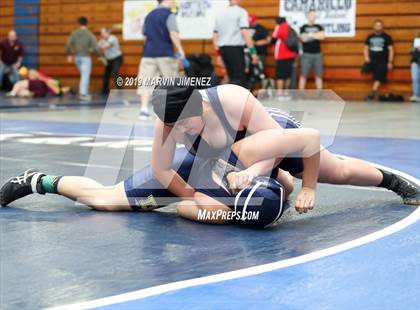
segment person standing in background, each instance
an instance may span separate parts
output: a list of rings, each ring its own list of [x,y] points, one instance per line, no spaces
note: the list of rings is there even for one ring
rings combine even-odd
[[[99,49],[103,52],[106,59],[106,66],[104,72],[102,94],[109,94],[109,79],[111,75],[114,82],[115,87],[119,89],[122,88],[122,85],[118,85],[117,80],[119,73],[119,71],[123,61],[122,52],[117,37],[111,33],[111,29],[105,27],[101,29],[101,39],[98,43]]]
[[[245,60],[244,47],[247,46],[251,55],[253,64],[257,64],[259,60],[254,43],[248,30],[249,26],[248,14],[246,10],[239,6],[242,0],[229,0],[229,7],[221,11],[216,17],[213,38],[213,42],[216,52],[218,65],[226,68],[230,83],[242,86],[247,87],[247,80],[245,70]]]
[[[249,88],[255,95],[257,94],[256,87],[258,81],[262,81],[266,78],[264,73],[265,65],[265,61],[267,54],[267,48],[271,41],[268,31],[263,25],[256,23],[257,16],[253,13],[249,15],[249,26],[250,24],[249,32],[251,36],[254,43],[259,60],[258,64],[252,64],[252,56],[246,49],[246,58],[245,65],[246,63],[247,84]]]
[[[300,36],[302,43],[303,52],[301,56],[301,76],[299,82],[299,89],[303,90],[306,86],[307,77],[312,68],[315,70],[315,83],[318,90],[322,89],[323,85],[323,81],[322,77],[323,71],[323,57],[321,50],[320,41],[325,39],[325,35],[323,27],[316,23],[316,11],[311,8],[307,14],[308,23],[304,25],[300,28]]]
[[[79,28],[72,32],[68,39],[65,49],[66,49],[67,59],[68,63],[73,63],[73,58],[70,52],[74,51],[74,62],[80,73],[79,90],[79,99],[83,101],[87,101],[91,100],[91,96],[89,92],[90,79],[92,64],[91,53],[94,52],[98,56],[99,54],[96,39],[92,32],[87,27],[88,21],[86,17],[83,16],[78,18]]]
[[[268,31],[264,26],[257,23],[257,18],[256,14],[249,14],[249,32],[251,36],[255,46],[257,54],[264,68],[265,63],[265,59],[267,55],[267,49],[271,42],[271,38]]]
[[[392,38],[384,32],[383,22],[380,20],[374,20],[373,33],[368,36],[365,41],[364,53],[365,63],[370,64],[370,69],[373,74],[373,81],[372,90],[365,99],[367,101],[375,100],[379,88],[381,84],[386,82],[387,72],[393,69],[394,51]]]
[[[413,93],[410,99],[411,102],[415,102],[420,103],[420,33],[419,33],[417,38],[414,39],[413,46],[411,62],[411,67],[412,87],[412,91]]]
[[[182,47],[176,17],[171,11],[175,6],[175,0],[158,0],[158,6],[154,9],[146,16],[143,28],[144,42],[144,49],[143,56],[140,62],[139,69],[139,77],[143,81],[149,78],[154,78],[159,76],[164,77],[175,77],[179,76],[179,64],[175,57],[174,46],[180,59],[185,59],[185,53]],[[139,118],[145,120],[150,118],[150,114],[148,108],[149,97],[153,88],[139,85],[138,93],[141,95],[141,109]]]
[[[0,90],[3,82],[3,75],[7,72],[9,80],[11,84],[15,84],[19,79],[19,74],[18,70],[22,63],[24,50],[22,43],[18,40],[17,33],[13,30],[9,31],[7,39],[0,41]]]
[[[289,34],[289,30],[290,26],[284,17],[280,17],[272,35],[273,39],[275,40],[274,57],[276,61],[275,70],[275,75],[277,87],[277,93],[280,99],[286,99],[285,95],[286,95],[284,88],[285,88],[286,81],[290,79],[292,75],[293,67],[297,53],[296,51],[289,49],[285,42]],[[296,42],[298,40],[296,34]],[[298,47],[295,49],[298,50]]]

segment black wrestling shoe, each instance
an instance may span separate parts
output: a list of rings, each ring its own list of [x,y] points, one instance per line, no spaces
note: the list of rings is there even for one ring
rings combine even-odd
[[[45,194],[45,191],[42,189],[40,179],[45,175],[34,169],[30,169],[17,176],[10,179],[4,184],[0,190],[0,206],[6,206],[10,203],[18,199],[33,193]]]
[[[391,185],[387,189],[391,190],[403,198],[403,200],[404,204],[415,205],[420,205],[420,197],[418,189],[414,186],[404,179],[398,176],[394,175],[392,175]]]

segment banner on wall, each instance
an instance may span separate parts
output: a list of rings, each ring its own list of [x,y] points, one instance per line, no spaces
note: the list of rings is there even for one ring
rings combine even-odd
[[[176,12],[178,26],[180,31],[180,37],[183,39],[208,39],[212,37],[215,18],[218,11],[223,9],[228,6],[228,0],[176,0],[177,9]],[[148,13],[154,9],[157,5],[157,0],[133,0],[129,1],[124,1],[123,20],[123,40],[139,40],[143,39],[142,31],[145,19]]]
[[[356,0],[280,0],[280,16],[285,17],[292,26],[297,30],[307,22],[306,14],[311,8],[316,10],[317,15],[317,23],[323,26],[325,30],[326,36],[335,37],[351,37],[355,35],[356,13]]]

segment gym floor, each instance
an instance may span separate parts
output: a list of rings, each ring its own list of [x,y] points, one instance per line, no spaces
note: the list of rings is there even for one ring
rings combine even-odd
[[[81,308],[134,309],[204,308],[233,309],[336,309],[418,309],[420,302],[420,236],[419,211],[416,207],[403,205],[399,197],[385,190],[320,184],[317,196],[317,205],[313,212],[301,216],[290,207],[274,227],[263,230],[253,230],[237,225],[218,226],[193,223],[178,217],[173,206],[147,213],[106,213],[95,211],[59,196],[32,195],[0,210],[0,277],[0,309],[32,309],[63,306],[68,309]],[[93,104],[81,105],[69,99],[62,99],[58,102],[44,101],[14,101],[0,96],[1,146],[0,151],[1,183],[29,168],[37,168],[46,173],[58,175],[84,175],[89,167],[106,180],[115,175],[118,182],[124,179],[133,171],[133,161],[145,166],[150,162],[153,122],[142,122],[136,129],[129,144],[123,142],[120,134],[131,130],[126,121],[138,114],[138,106],[130,101],[108,107],[104,114],[104,98],[97,98]],[[332,152],[362,159],[393,169],[418,184],[420,176],[420,106],[412,104],[388,104],[352,102],[346,104],[334,143],[329,148]],[[102,162],[91,163],[92,149],[101,154]],[[114,160],[123,154],[122,165]],[[268,100],[265,105],[272,106],[277,104]],[[100,141],[94,139],[99,131]]]

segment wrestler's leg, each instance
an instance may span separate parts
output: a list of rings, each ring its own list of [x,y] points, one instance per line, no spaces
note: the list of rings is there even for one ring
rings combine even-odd
[[[274,129],[261,131],[253,134],[241,140],[236,142],[232,145],[232,149],[240,161],[247,165],[273,158],[281,158],[294,153],[301,153],[305,157],[310,157],[316,154],[320,151],[320,135],[317,130],[306,128],[297,128],[295,129]]]
[[[11,95],[16,96],[20,96],[22,91],[28,90],[29,88],[29,84],[28,80],[23,80],[16,82],[13,87],[10,93]]]
[[[21,174],[8,180],[2,187],[0,191],[0,205],[6,206],[18,199],[34,193],[43,194],[57,194],[85,204],[95,209],[102,210],[115,211],[130,210],[130,206],[124,190],[124,184],[120,183],[113,187],[106,187],[91,179],[86,177],[68,176],[61,176],[46,175],[35,169],[29,169]]]
[[[360,186],[378,186],[382,181],[383,177],[382,172],[365,161],[357,159],[340,159],[331,153],[327,149],[323,149],[320,154],[320,163],[318,181],[323,183],[340,184],[346,184]]]
[[[276,179],[283,187],[284,189],[284,200],[287,200],[289,195],[293,192],[294,187],[293,176],[288,172],[281,169],[277,169],[278,171]]]
[[[111,211],[126,211],[139,210],[146,211],[167,205],[177,200],[171,192],[157,181],[152,172],[151,165],[147,166],[136,172],[123,182],[121,182],[114,186],[105,186],[91,179],[84,177],[62,177],[59,182],[57,188],[57,192],[62,195],[71,199],[76,200],[98,210]],[[173,166],[182,178],[187,181],[195,157],[182,150],[178,150],[175,155]]]
[[[402,197],[405,204],[418,205],[420,202],[420,195],[416,187],[398,175],[381,170],[362,160],[356,159],[340,159],[325,149],[323,149],[320,154],[320,163],[318,181],[322,183],[339,184],[345,184],[359,186],[372,186],[381,187],[392,191]]]
[[[380,170],[361,160],[353,159],[343,160],[339,159],[333,155],[326,149],[322,149],[320,153],[319,182],[338,184],[347,184],[365,186],[378,186],[382,180],[382,174]],[[236,154],[239,154],[239,159],[248,166],[265,159],[260,150],[266,151],[266,146],[270,154],[280,153],[283,143],[272,143],[273,139],[269,140],[270,136],[284,137],[284,140],[294,144],[298,142],[289,139],[294,135],[275,135],[275,131],[266,131],[252,135],[235,143],[232,148]],[[251,144],[265,147],[252,148]],[[257,142],[256,137],[259,135],[261,139]],[[303,129],[292,129],[292,132],[297,131]],[[300,136],[293,137],[299,140]],[[293,150],[298,152],[298,149]]]
[[[198,192],[194,193],[194,200],[183,200],[177,203],[177,213],[182,217],[194,221],[212,224],[226,224],[231,221],[227,219],[227,215],[233,211],[231,209],[222,203],[215,199],[205,194]],[[214,213],[214,216],[209,218],[205,214],[211,214]],[[200,213],[204,217],[200,219]]]
[[[107,187],[87,177],[71,176],[62,176],[46,175],[35,169],[30,169],[17,176],[10,179],[0,188],[0,205],[6,206],[18,199],[34,193],[45,194],[45,193],[58,194],[85,204],[95,209],[111,211],[149,210],[166,205],[174,201],[174,195],[161,185],[154,177],[150,165],[149,165],[134,174],[126,180],[114,186]],[[194,157],[179,149],[175,155],[173,166],[183,178],[187,181],[194,159]]]
[[[105,186],[87,177],[71,176],[65,176],[60,179],[57,188],[57,194],[61,195],[89,206],[97,210],[106,211],[131,211],[132,209],[126,195],[124,187],[124,182],[121,182],[114,186]]]

